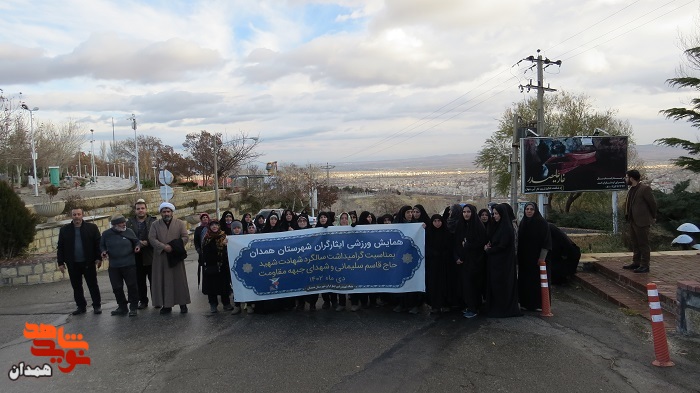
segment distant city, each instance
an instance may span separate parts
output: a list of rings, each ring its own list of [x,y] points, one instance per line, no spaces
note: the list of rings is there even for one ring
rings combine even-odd
[[[488,171],[477,168],[474,162],[476,153],[466,153],[462,155],[449,155],[408,159],[339,164],[329,171],[330,184],[342,187],[350,186],[378,191],[397,190],[403,193],[411,193],[450,196],[456,196],[467,201],[488,197],[489,181]],[[653,145],[640,145],[636,147],[638,156],[644,161],[644,172],[647,180],[653,188],[669,193],[677,183],[686,180],[690,180],[688,191],[695,192],[700,191],[700,176],[672,165],[668,160],[687,154],[685,150]],[[505,197],[494,192],[494,197]]]

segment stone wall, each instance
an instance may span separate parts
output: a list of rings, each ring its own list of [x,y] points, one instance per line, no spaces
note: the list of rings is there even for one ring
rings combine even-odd
[[[679,281],[677,284],[677,298],[679,305],[679,312],[677,322],[677,330],[682,333],[692,335],[700,335],[700,283],[696,281]]]
[[[41,224],[36,227],[37,231],[33,242],[28,247],[29,252],[37,256],[22,264],[13,266],[4,266],[0,268],[0,286],[9,285],[25,285],[68,280],[68,274],[59,272],[55,256],[59,230],[61,226],[71,223],[67,216],[65,219],[52,223]],[[140,198],[146,200],[150,213],[157,216],[156,212],[161,200],[159,191],[151,190],[139,194],[132,192],[100,197],[85,198],[85,220],[96,224],[101,232],[110,228],[110,217],[118,213],[129,217],[132,213],[133,202]],[[181,187],[176,187],[172,201],[176,208],[174,216],[185,221],[191,233],[196,224],[191,224],[186,218],[195,214],[206,211],[215,211],[214,191],[183,191]],[[222,199],[219,203],[220,211],[232,210],[235,216],[239,217],[241,213],[229,207],[229,199]],[[197,208],[187,206],[194,198],[199,202]],[[101,270],[107,269],[110,261],[104,260]],[[90,209],[90,206],[98,206],[116,204],[111,206]],[[27,205],[28,209],[33,212],[33,205]],[[230,200],[236,200],[237,195],[233,194]],[[188,242],[187,248],[192,249],[192,243]]]
[[[36,229],[37,230],[34,241],[28,247],[29,252],[33,254],[55,253],[56,249],[58,235],[60,227],[70,222],[68,218],[55,223],[39,224]],[[132,212],[131,205],[120,205],[116,206],[101,208],[86,212],[85,220],[97,224],[101,232],[109,228],[111,215],[120,214],[130,216]],[[192,207],[176,208],[175,217],[184,220],[187,216],[206,211],[211,211],[215,210],[215,203],[199,204],[196,210]],[[220,201],[220,210],[224,211],[229,208],[229,200]],[[241,215],[237,210],[232,211],[237,218]],[[193,229],[192,224],[186,221],[189,229]]]

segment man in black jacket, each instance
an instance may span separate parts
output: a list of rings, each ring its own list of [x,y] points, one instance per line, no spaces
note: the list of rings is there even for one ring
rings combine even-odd
[[[77,308],[71,315],[78,315],[86,312],[87,303],[84,294],[82,283],[83,276],[90,292],[94,314],[101,314],[101,297],[97,279],[97,268],[101,267],[102,261],[100,255],[100,233],[97,225],[83,221],[83,210],[79,208],[71,209],[72,222],[63,226],[59,232],[57,248],[57,262],[61,272],[65,272],[67,266]]]
[[[148,285],[152,285],[152,272],[153,248],[148,241],[148,234],[152,223],[156,221],[155,217],[148,215],[146,202],[142,199],[138,199],[134,206],[135,216],[131,218],[127,221],[127,228],[131,229],[136,235],[140,242],[140,252],[135,254],[136,262],[136,272],[139,296],[139,300],[138,309],[144,309],[148,307],[149,300],[148,293],[149,295]]]

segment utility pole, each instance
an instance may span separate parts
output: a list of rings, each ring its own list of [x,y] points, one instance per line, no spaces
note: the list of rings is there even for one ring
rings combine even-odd
[[[332,169],[336,167],[333,165],[329,165],[327,162],[326,166],[321,166],[320,169],[324,169],[326,170],[327,178],[327,187],[331,188],[330,187],[330,177],[329,173],[330,169]]]
[[[511,150],[510,161],[511,169],[510,167],[511,183],[511,193],[510,202],[512,207],[517,211],[518,207],[518,189],[517,189],[519,173],[518,174],[519,166],[519,135],[518,137],[519,115],[514,115],[512,148]]]
[[[539,49],[538,49],[536,58],[531,55],[524,59],[533,63],[534,63],[532,67],[537,67],[537,86],[532,85],[532,81],[526,86],[520,86],[521,92],[526,88],[528,92],[533,88],[537,88],[537,134],[542,137],[546,136],[546,128],[544,116],[544,91],[551,92],[557,91],[548,86],[544,87],[543,73],[544,69],[552,65],[561,66],[562,62],[561,60],[553,61],[547,58],[543,59]],[[542,193],[538,195],[538,206],[542,214],[546,218],[547,216],[548,204],[545,204],[545,198],[546,194]]]

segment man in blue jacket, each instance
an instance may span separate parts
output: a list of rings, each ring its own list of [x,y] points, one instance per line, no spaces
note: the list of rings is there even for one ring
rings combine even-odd
[[[71,211],[72,222],[61,227],[58,238],[57,251],[57,261],[59,269],[63,274],[67,268],[73,291],[77,308],[71,315],[77,315],[86,313],[87,302],[85,298],[82,284],[83,276],[90,292],[94,314],[101,314],[101,297],[97,279],[97,268],[101,267],[102,261],[100,257],[100,233],[97,225],[83,221],[83,209],[74,207]]]
[[[112,311],[110,315],[123,315],[136,316],[139,299],[135,254],[139,252],[141,248],[140,242],[133,231],[126,227],[126,220],[124,216],[119,214],[112,217],[111,221],[112,227],[102,233],[100,244],[102,258],[109,258],[109,267],[108,271],[111,285],[118,305],[117,309]],[[127,309],[127,298],[124,293],[123,285],[127,285],[129,309]]]

